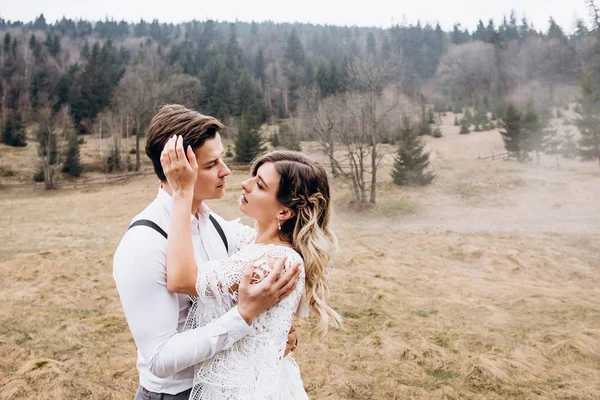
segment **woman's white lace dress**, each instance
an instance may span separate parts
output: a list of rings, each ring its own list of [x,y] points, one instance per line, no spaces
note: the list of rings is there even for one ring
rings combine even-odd
[[[251,260],[258,275],[254,274],[253,279],[262,279],[273,267],[274,262],[287,254],[286,268],[296,261],[301,261],[301,271],[296,289],[288,296],[259,316],[252,324],[252,330],[248,335],[234,343],[231,348],[218,353],[212,358],[195,366],[194,384],[190,400],[214,400],[237,399],[243,400],[274,399],[308,399],[300,375],[298,367],[291,355],[284,357],[288,333],[302,297],[305,278],[303,260],[296,251],[288,247],[272,245],[262,245],[250,243],[244,246],[228,259],[199,264],[196,288],[199,296],[194,301],[187,320],[188,327],[203,326],[226,312],[237,304],[237,288],[241,280],[245,266]],[[246,237],[239,243],[244,243],[254,231],[247,230]]]

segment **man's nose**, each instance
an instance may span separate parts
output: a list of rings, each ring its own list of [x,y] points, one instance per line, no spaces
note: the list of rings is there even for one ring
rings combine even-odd
[[[223,166],[220,172],[220,177],[222,178],[227,176],[231,174],[231,171],[223,161]]]

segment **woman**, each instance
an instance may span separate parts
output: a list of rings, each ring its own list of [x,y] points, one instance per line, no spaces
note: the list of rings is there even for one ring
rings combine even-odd
[[[229,399],[307,399],[297,366],[291,356],[284,357],[287,336],[294,316],[306,303],[317,316],[318,322],[312,333],[322,337],[326,334],[329,323],[339,326],[342,318],[327,304],[328,290],[325,270],[329,263],[337,241],[329,226],[331,212],[329,183],[324,168],[300,153],[285,151],[272,152],[258,158],[252,167],[252,177],[243,182],[239,206],[241,212],[255,220],[256,231],[247,228],[247,245],[227,259],[207,262],[196,266],[192,249],[189,211],[198,167],[192,149],[187,149],[187,162],[181,141],[174,137],[165,147],[160,161],[173,192],[173,205],[167,256],[167,279],[191,279],[196,289],[201,306],[192,308],[187,322],[193,326],[204,325],[236,305],[238,288],[244,273],[251,273],[254,282],[265,279],[278,259],[286,259],[286,265],[300,261],[300,271],[296,287],[291,294],[253,321],[251,333],[238,341],[230,348],[197,365],[191,398],[196,400]],[[254,268],[250,271],[244,271],[249,263]]]

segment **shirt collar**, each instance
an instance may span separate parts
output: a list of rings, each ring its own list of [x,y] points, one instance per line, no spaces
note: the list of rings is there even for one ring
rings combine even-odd
[[[159,188],[156,200],[160,205],[166,209],[169,215],[170,215],[172,208],[172,196],[162,188]],[[197,213],[197,216],[190,214],[192,222],[196,222],[208,220],[209,216],[212,212],[208,206],[203,202]]]

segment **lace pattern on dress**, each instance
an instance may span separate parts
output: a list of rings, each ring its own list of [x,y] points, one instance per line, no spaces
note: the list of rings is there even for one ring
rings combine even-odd
[[[246,264],[251,261],[255,267],[255,279],[260,280],[270,273],[276,261],[286,255],[288,259],[285,267],[289,268],[292,262],[301,261],[301,271],[296,288],[291,294],[262,314],[253,322],[251,331],[248,335],[234,343],[229,349],[219,352],[212,358],[198,364],[195,368],[194,385],[190,399],[196,400],[253,399],[307,399],[297,366],[291,356],[283,357],[289,330],[303,292],[305,276],[301,256],[294,250],[285,246],[249,244],[228,259],[204,263],[199,266],[196,288],[198,293],[197,301],[193,305],[186,323],[187,327],[203,326],[226,312],[237,304],[237,287],[241,280]]]

